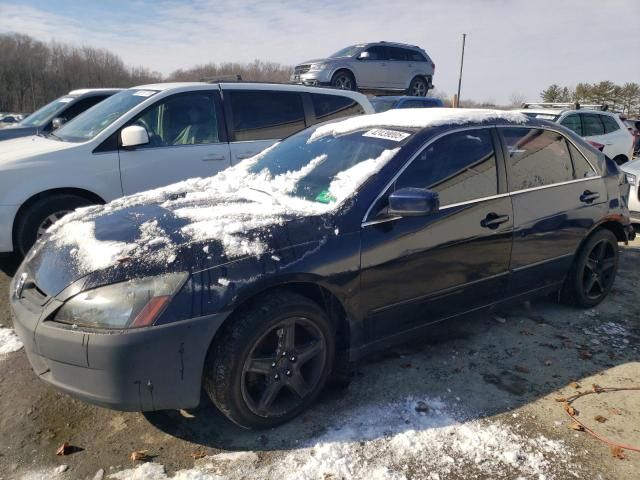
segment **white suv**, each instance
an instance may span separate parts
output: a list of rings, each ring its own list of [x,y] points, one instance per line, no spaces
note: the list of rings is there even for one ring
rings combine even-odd
[[[599,144],[603,153],[620,165],[632,159],[633,155],[633,138],[626,126],[616,114],[596,109],[605,107],[598,105],[583,105],[571,103],[525,103],[524,108],[519,111],[531,117],[543,119],[558,123],[570,129],[593,144]]]
[[[627,180],[630,185],[629,198],[628,204],[632,223],[636,224],[640,224],[640,159],[622,165],[620,168],[626,175]]]
[[[41,234],[56,220],[78,207],[108,202],[118,197],[165,185],[189,178],[210,176],[239,161],[252,156],[281,139],[314,124],[339,117],[375,112],[365,96],[357,92],[296,85],[245,83],[166,83],[135,87],[113,95],[50,134],[4,141],[0,145],[0,252],[20,251],[23,255]]]

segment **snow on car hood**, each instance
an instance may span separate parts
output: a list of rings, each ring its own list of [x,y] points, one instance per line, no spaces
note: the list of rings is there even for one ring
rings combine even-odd
[[[31,136],[7,140],[0,142],[0,165],[31,157],[42,154],[60,151],[75,147],[78,144],[55,140],[39,136]]]
[[[345,120],[324,125],[318,127],[308,140],[310,142],[326,136],[336,136],[367,128],[379,127],[383,125],[403,128],[419,128],[434,127],[443,125],[462,124],[472,122],[505,121],[519,123],[524,123],[528,120],[527,116],[519,112],[484,109],[425,108],[415,109],[394,109],[375,114],[352,117]]]
[[[337,209],[367,179],[374,174],[397,153],[398,149],[384,150],[379,156],[359,163],[335,176],[328,189],[336,201],[328,204],[311,201],[289,195],[295,188],[298,181],[326,159],[326,155],[320,155],[299,170],[273,176],[266,169],[258,173],[250,172],[251,168],[266,152],[247,160],[212,177],[191,179],[161,188],[118,199],[105,205],[84,208],[66,216],[52,227],[27,256],[26,262],[35,265],[46,265],[49,272],[61,267],[66,271],[55,274],[61,277],[53,288],[40,287],[47,291],[60,290],[75,280],[87,274],[126,262],[138,262],[167,266],[175,261],[181,247],[196,243],[206,244],[206,251],[211,255],[217,255],[220,263],[244,256],[266,254],[270,238],[276,229],[297,218],[322,215]]]

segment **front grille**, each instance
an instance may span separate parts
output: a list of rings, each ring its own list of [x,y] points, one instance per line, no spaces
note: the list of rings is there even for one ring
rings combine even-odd
[[[306,64],[302,65],[299,65],[295,67],[294,72],[296,75],[307,73],[310,69],[310,64]]]

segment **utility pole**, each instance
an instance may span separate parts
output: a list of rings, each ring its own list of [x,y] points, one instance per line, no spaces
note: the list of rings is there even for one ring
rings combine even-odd
[[[463,33],[462,42],[462,49],[461,58],[460,69],[458,87],[456,101],[456,107],[459,107],[460,103],[461,86],[463,67],[466,38],[467,33]]]

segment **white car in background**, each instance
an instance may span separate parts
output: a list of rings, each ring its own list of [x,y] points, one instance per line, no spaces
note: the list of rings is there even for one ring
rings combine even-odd
[[[3,141],[0,150],[0,253],[16,251],[25,254],[37,239],[49,226],[67,213],[79,207],[107,202],[116,198],[194,177],[207,177],[256,154],[281,139],[314,124],[345,116],[373,113],[373,107],[364,95],[352,91],[283,84],[249,83],[194,83],[155,84],[136,87],[116,93],[47,136],[35,136]]]
[[[568,128],[601,150],[606,155],[620,166],[633,158],[633,137],[617,114],[597,109],[606,107],[599,105],[582,105],[575,103],[525,103],[519,111],[531,117],[543,119],[558,123]]]
[[[622,165],[620,168],[626,175],[627,181],[630,185],[629,198],[629,207],[631,222],[635,224],[640,224],[640,187],[639,183],[640,179],[640,159]]]

